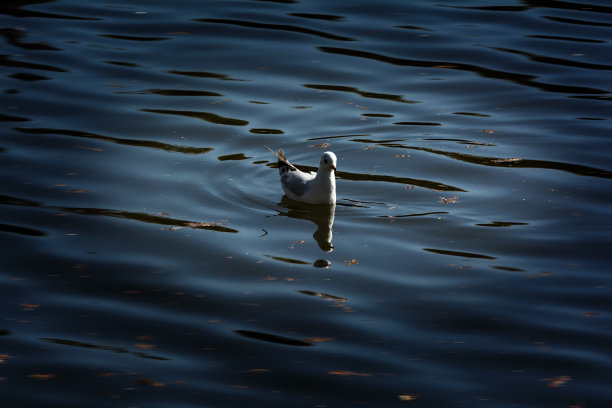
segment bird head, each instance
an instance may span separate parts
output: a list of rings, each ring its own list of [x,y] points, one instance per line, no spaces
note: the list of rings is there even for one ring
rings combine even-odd
[[[337,160],[336,155],[332,152],[327,151],[329,152],[326,152],[322,155],[320,163],[320,167],[326,169],[327,171],[336,170]]]

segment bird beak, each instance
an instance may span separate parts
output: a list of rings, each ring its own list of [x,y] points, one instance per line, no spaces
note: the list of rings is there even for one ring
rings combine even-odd
[[[336,170],[336,166],[332,165],[331,167],[335,172]]]

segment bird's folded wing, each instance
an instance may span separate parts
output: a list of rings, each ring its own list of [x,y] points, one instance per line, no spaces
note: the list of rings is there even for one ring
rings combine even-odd
[[[308,181],[312,179],[310,175],[302,172],[298,170],[299,171],[285,173],[281,178],[281,181],[284,188],[290,191],[296,195],[300,197],[304,195],[308,188]]]

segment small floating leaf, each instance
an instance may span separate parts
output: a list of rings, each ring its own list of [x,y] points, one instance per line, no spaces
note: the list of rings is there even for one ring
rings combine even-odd
[[[563,386],[568,382],[571,380],[571,376],[564,375],[559,377],[551,378],[546,378],[541,380],[544,381],[548,382],[548,387],[554,388],[558,388]]]
[[[351,376],[370,377],[374,375],[370,373],[363,373],[350,371],[342,370],[333,370],[328,373],[332,375],[347,376]]]
[[[413,401],[419,398],[421,396],[417,394],[404,394],[402,395],[398,395],[398,399],[401,401]]]
[[[48,380],[56,377],[56,375],[54,374],[32,374],[27,377],[38,380]]]
[[[22,303],[19,305],[25,308],[23,309],[29,311],[37,309],[39,306],[38,304],[28,303]]]
[[[134,345],[134,347],[140,349],[144,350],[148,350],[156,347],[155,345],[146,343],[138,343]]]
[[[156,381],[146,378],[141,378],[137,380],[136,379],[136,383],[140,385],[147,386],[159,387],[163,387],[166,385],[162,382]]]
[[[439,202],[441,202],[443,204],[455,204],[457,201],[459,197],[458,196],[454,196],[452,197],[447,198],[443,197],[439,197]]]
[[[304,338],[303,340],[308,342],[315,343],[332,341],[335,339],[332,337],[310,337],[308,338]]]

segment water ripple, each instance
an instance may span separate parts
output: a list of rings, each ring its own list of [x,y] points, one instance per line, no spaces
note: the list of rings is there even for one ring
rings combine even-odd
[[[289,13],[289,15],[297,17],[311,19],[329,21],[340,21],[344,20],[344,17],[342,16],[324,14],[308,13]]]
[[[542,160],[515,158],[507,158],[480,156],[469,154],[454,152],[444,151],[436,149],[407,145],[396,143],[378,142],[370,140],[365,140],[355,139],[352,141],[371,143],[377,143],[383,146],[410,150],[423,151],[434,154],[448,157],[465,162],[487,166],[502,167],[533,168],[538,168],[559,170],[584,176],[606,178],[612,178],[612,171],[579,164],[558,162]],[[462,191],[460,190],[449,190],[446,191]]]
[[[181,228],[187,228],[209,230],[220,232],[237,233],[240,231],[227,227],[217,222],[211,222],[191,221],[174,219],[164,215],[141,213],[143,212],[133,212],[121,210],[116,210],[96,208],[84,208],[64,207],[59,209],[64,211],[93,216],[103,216],[127,219],[146,223],[150,223],[165,226],[167,230],[175,230]]]
[[[329,91],[346,92],[354,93],[365,98],[373,98],[378,99],[389,100],[397,102],[408,103],[418,103],[418,101],[408,100],[404,99],[403,95],[398,95],[379,93],[359,90],[358,88],[346,86],[332,85],[305,84],[304,87],[314,89],[325,91]]]
[[[143,147],[163,150],[169,152],[175,152],[187,154],[204,154],[214,149],[210,147],[197,147],[174,145],[155,141],[131,139],[122,138],[97,134],[78,130],[45,128],[37,128],[19,127],[14,129],[22,133],[40,135],[57,135],[81,138],[98,140],[115,143],[121,145]]]
[[[582,12],[586,11],[587,12],[606,13],[607,14],[612,13],[612,7],[605,6],[594,4],[563,1],[552,2],[537,0],[531,0],[523,2],[527,5],[519,6],[471,6],[441,5],[444,7],[471,10],[497,11],[502,12],[522,12],[537,8],[543,8],[565,10],[572,10]]]
[[[423,248],[424,251],[426,251],[438,254],[454,256],[462,258],[468,258],[487,259],[492,260],[497,258],[492,256],[481,254],[466,252],[451,250],[439,249],[427,248]]]
[[[235,330],[234,332],[239,335],[249,338],[267,342],[280,344],[292,346],[313,346],[313,344],[308,342],[293,338],[255,331],[247,330]]]
[[[603,44],[607,42],[602,40],[584,38],[572,37],[563,36],[545,35],[537,35],[526,35],[526,37],[531,38],[560,41],[579,42],[599,44]]]
[[[158,41],[162,41],[170,39],[171,38],[165,37],[156,37],[134,36],[127,35],[109,34],[100,34],[101,37],[129,41],[141,41],[145,42]]]
[[[229,81],[246,81],[243,79],[231,78],[229,75],[203,71],[192,71],[172,70],[166,71],[171,74],[187,76],[201,78],[210,78]]]
[[[323,52],[356,57],[370,59],[395,65],[406,66],[456,70],[472,72],[484,77],[514,82],[526,86],[538,88],[548,92],[564,93],[593,94],[606,94],[610,91],[590,87],[578,86],[563,84],[550,84],[536,81],[534,80],[538,77],[534,75],[501,71],[470,64],[455,62],[416,60],[388,56],[368,51],[330,47],[318,47]]]
[[[0,231],[7,232],[24,235],[28,236],[43,237],[47,235],[45,232],[35,229],[21,226],[5,224],[0,224]]]
[[[583,25],[597,27],[612,27],[612,23],[603,22],[587,20],[579,19],[566,18],[554,16],[544,16],[546,19],[557,22],[566,24],[577,25]]]
[[[159,114],[170,115],[174,115],[195,118],[203,120],[211,123],[218,124],[233,126],[244,126],[249,124],[249,122],[245,120],[225,117],[209,112],[184,111],[184,110],[156,109],[146,109],[142,108],[141,111]]]
[[[4,4],[0,10],[0,13],[19,18],[42,18],[66,20],[96,21],[100,21],[100,18],[87,17],[63,14],[51,13],[30,10],[23,8],[26,4],[15,4],[7,3],[9,4]],[[28,3],[37,3],[40,1],[29,1]]]
[[[56,51],[61,51],[61,49],[52,46],[46,43],[40,42],[24,42],[23,40],[26,36],[26,31],[22,29],[8,28],[0,28],[0,34],[6,38],[8,43],[14,46],[27,50],[33,50]]]
[[[0,112],[0,122],[26,122],[31,120],[29,119],[11,115],[1,114]]]
[[[215,92],[198,90],[178,89],[145,89],[147,90],[133,91],[119,91],[115,93],[119,94],[123,94],[142,95],[151,94],[167,96],[192,97],[222,97],[223,95],[219,93]]]
[[[70,72],[66,69],[46,64],[42,64],[22,61],[18,61],[13,59],[9,56],[5,55],[0,55],[0,64],[1,66],[39,70],[54,72]]]
[[[125,348],[120,347],[116,346],[106,345],[101,345],[79,341],[63,339],[53,338],[42,338],[39,340],[49,343],[73,347],[106,351],[110,351],[115,353],[126,354],[130,354],[141,358],[166,361],[171,359],[147,353],[136,351],[131,351]]]
[[[338,41],[355,41],[355,39],[308,28],[284,24],[278,24],[262,23],[249,21],[225,19],[215,19],[207,18],[205,19],[195,19],[194,21],[206,23],[225,24],[259,29],[288,31],[293,32],[317,36]]]
[[[586,69],[595,70],[612,70],[612,65],[607,65],[588,63],[577,61],[560,58],[544,56],[531,53],[524,51],[513,49],[498,47],[489,47],[492,49],[503,52],[513,54],[521,55],[526,57],[533,61],[541,63]]]

